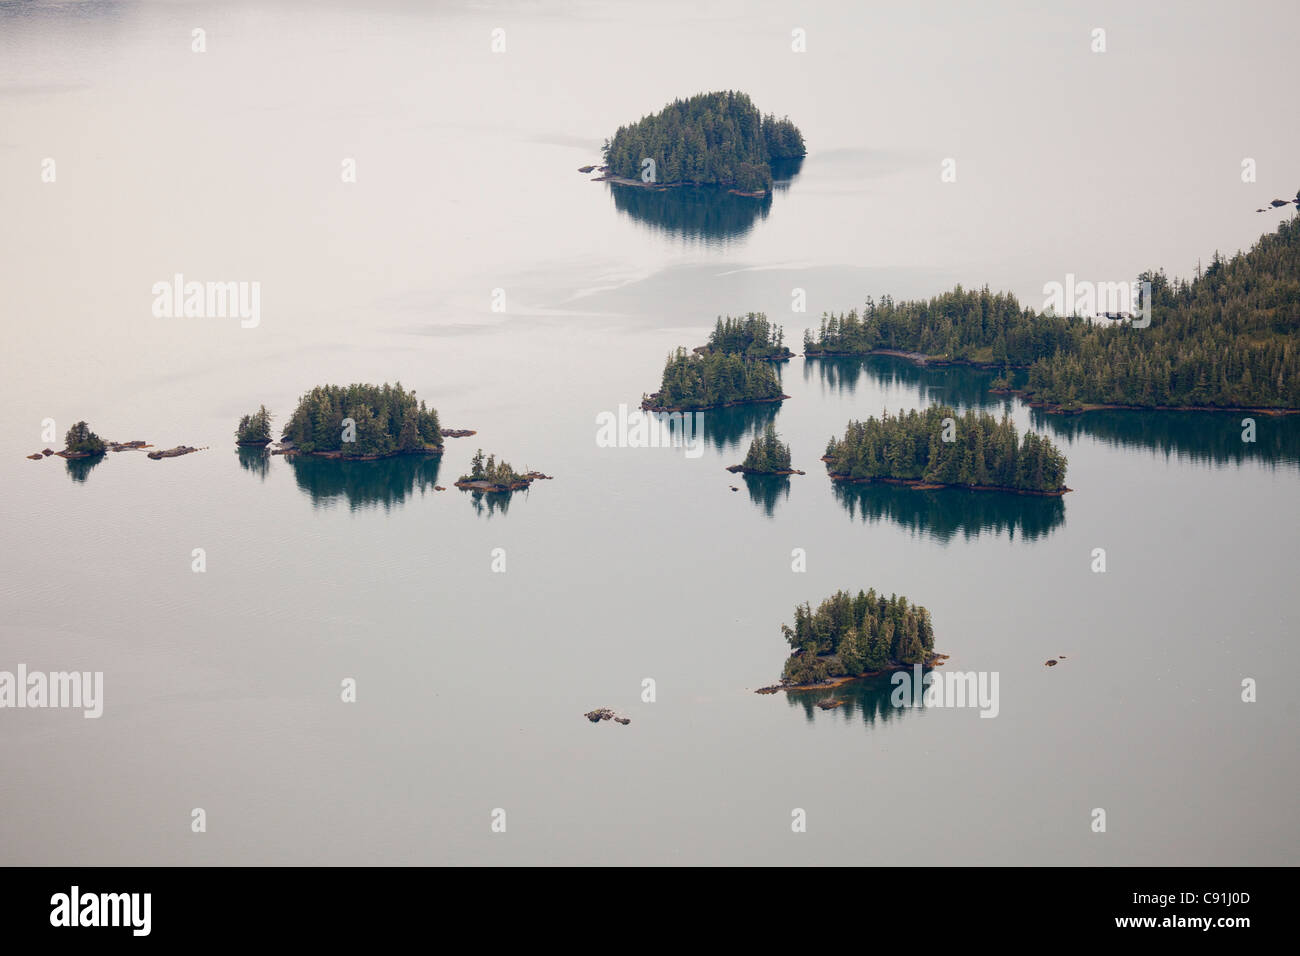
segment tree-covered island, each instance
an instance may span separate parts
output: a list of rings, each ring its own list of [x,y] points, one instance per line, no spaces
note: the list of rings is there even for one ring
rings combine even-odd
[[[91,430],[87,422],[83,420],[76,423],[69,428],[65,434],[65,448],[56,454],[66,459],[86,458],[104,454],[107,447],[106,443],[95,433]]]
[[[733,91],[700,94],[670,103],[659,112],[619,129],[602,147],[608,178],[630,185],[670,186],[675,185],[717,185],[742,194],[762,196],[772,189],[772,161],[802,157],[807,153],[801,132],[788,118],[779,119],[770,114],[763,116],[747,95]]]
[[[1163,271],[1142,273],[1138,282],[1150,283],[1149,325],[1040,312],[1021,306],[1013,295],[957,289],[931,299],[896,303],[887,296],[878,303],[868,299],[863,310],[824,315],[819,329],[804,332],[805,357],[895,354],[923,363],[975,365],[1003,370],[992,387],[1021,394],[1033,405],[1061,413],[1101,408],[1222,409],[1274,412],[1300,411],[1300,219],[1290,219],[1260,239],[1248,252],[1225,258],[1216,253],[1208,267],[1190,280],[1168,279]]]
[[[1067,458],[1046,438],[1029,431],[1021,440],[1013,423],[1005,415],[1000,421],[985,412],[968,411],[961,415],[943,406],[932,406],[922,411],[913,410],[849,423],[843,438],[829,440],[823,460],[833,481],[878,481],[922,487],[952,486],[972,489],[1042,495],[1061,495],[1070,490],[1065,485]]]
[[[790,444],[781,442],[773,424],[769,420],[761,436],[754,436],[743,464],[730,466],[726,470],[733,473],[761,475],[804,475],[803,471],[792,469]]]
[[[329,385],[319,386],[302,396],[284,428],[282,440],[291,444],[293,453],[340,459],[373,460],[401,454],[440,454],[443,450],[443,439],[436,410],[430,408],[411,391],[406,391],[399,382],[395,385],[354,384],[346,386]]]
[[[272,433],[271,429],[272,417],[265,405],[261,405],[256,412],[242,416],[236,430],[236,444],[240,446],[264,446],[270,444],[272,440]]]
[[[706,345],[696,348],[696,352],[718,352],[738,355],[747,359],[758,359],[772,361],[783,361],[794,357],[794,353],[784,343],[784,329],[768,321],[766,314],[751,312],[742,317],[719,317]]]
[[[781,683],[758,692],[834,686],[858,678],[916,665],[934,666],[947,656],[934,652],[934,634],[930,611],[897,595],[884,596],[873,589],[853,595],[843,589],[821,602],[816,611],[806,602],[794,608],[794,626],[782,625],[782,632],[792,651],[783,668]]]
[[[761,360],[747,360],[739,355],[722,352],[688,352],[680,347],[668,357],[664,370],[660,391],[644,396],[640,407],[645,411],[662,412],[701,411],[757,402],[778,402],[790,397],[783,394],[779,377],[771,364]]]
[[[549,479],[551,477],[535,471],[517,472],[504,460],[498,461],[494,455],[490,455],[485,458],[481,447],[472,459],[470,472],[461,476],[455,483],[455,487],[465,490],[495,493],[504,493],[527,489],[533,481]]]

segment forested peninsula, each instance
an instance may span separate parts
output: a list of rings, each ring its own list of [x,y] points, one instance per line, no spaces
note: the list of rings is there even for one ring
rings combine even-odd
[[[810,357],[891,353],[934,364],[968,364],[1004,370],[995,386],[1022,394],[1030,403],[1052,411],[1074,412],[1095,408],[1233,409],[1259,411],[1300,411],[1300,220],[1291,219],[1261,238],[1250,251],[1225,258],[1216,253],[1209,267],[1189,281],[1167,278],[1163,271],[1143,273],[1137,280],[1151,283],[1150,324],[1144,328],[1127,321],[1092,320],[1023,308],[1011,294],[956,289],[931,299],[897,302],[886,296],[878,303],[868,298],[864,310],[824,315],[819,329],[804,332],[804,355]]]
[[[668,357],[663,373],[660,391],[643,396],[641,409],[654,412],[676,412],[708,410],[755,402],[778,402],[790,397],[783,394],[779,378],[772,365],[766,361],[745,359],[741,355],[718,351],[692,352],[679,348]]]
[[[602,145],[607,175],[639,185],[717,185],[740,193],[762,196],[772,189],[772,161],[804,157],[806,150],[802,134],[789,119],[762,115],[747,95],[733,91],[700,94],[668,104],[661,111],[620,129]]]
[[[821,602],[815,612],[806,601],[794,608],[794,626],[782,625],[782,632],[793,652],[785,662],[780,684],[760,689],[758,693],[837,686],[857,678],[914,665],[934,666],[947,656],[934,652],[934,631],[929,610],[898,595],[883,596],[873,589],[853,595],[843,589]]]
[[[1002,491],[1041,495],[1061,495],[1070,490],[1065,485],[1067,459],[1048,439],[1029,431],[1021,440],[1013,423],[1005,415],[1000,421],[985,412],[968,411],[961,415],[946,406],[932,406],[922,411],[913,410],[849,423],[843,438],[829,440],[823,460],[833,481],[878,481],[922,487],[954,486],[975,490]]]

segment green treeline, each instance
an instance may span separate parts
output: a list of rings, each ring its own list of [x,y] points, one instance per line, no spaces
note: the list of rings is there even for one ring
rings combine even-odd
[[[1024,393],[1032,400],[1069,408],[1087,404],[1153,407],[1300,408],[1300,219],[1291,219],[1260,239],[1249,252],[1225,258],[1216,253],[1209,267],[1190,281],[1167,278],[1163,271],[1143,273],[1137,280],[1151,284],[1150,326],[1058,316],[1021,307],[1012,295],[958,289],[929,300],[896,303],[887,296],[878,304],[869,300],[861,314],[824,315],[818,332],[806,331],[803,350],[809,355],[861,354],[880,349],[915,352],[948,360],[1029,368]]]
[[[484,481],[492,484],[509,485],[525,480],[525,475],[517,472],[504,460],[498,462],[494,455],[490,455],[485,459],[481,447],[472,458],[470,473],[461,476],[458,482],[471,482]]]
[[[443,440],[436,411],[404,389],[398,382],[395,386],[359,384],[318,386],[302,397],[285,427],[283,435],[303,452],[338,452],[344,457],[378,456],[409,452],[440,451]],[[351,426],[345,426],[344,419],[351,419]]]
[[[999,421],[986,412],[968,411],[961,415],[943,406],[932,406],[927,409],[850,422],[842,439],[831,438],[826,450],[828,472],[833,476],[857,479],[884,479],[1053,493],[1064,490],[1067,460],[1050,440],[1029,431],[1021,440],[1013,423],[1005,416]]]
[[[842,589],[822,602],[814,612],[807,602],[795,607],[794,626],[782,625],[782,632],[794,652],[784,665],[782,681],[795,684],[813,683],[837,676],[854,676],[895,666],[925,663],[934,651],[934,636],[930,613],[927,609],[894,594],[887,598],[871,589],[856,596]]]
[[[742,317],[719,317],[705,347],[708,351],[738,354],[750,359],[783,359],[792,357],[793,353],[784,345],[784,328],[769,322],[765,314],[751,312]]]
[[[791,453],[789,444],[780,441],[773,422],[768,421],[762,436],[755,436],[742,465],[742,469],[763,473],[786,471],[791,470]]]
[[[1162,272],[1141,276],[1152,284],[1151,325],[1143,330],[1121,325],[1090,328],[1078,338],[1076,348],[1039,360],[1030,368],[1026,392],[1031,399],[1056,404],[1088,403],[1145,406],[1300,407],[1300,219],[1283,221],[1276,233],[1263,236],[1249,252],[1226,259],[1216,253],[1209,267],[1191,282],[1169,281]]]
[[[739,356],[721,352],[689,353],[680,348],[669,356],[664,369],[660,391],[643,402],[643,406],[669,410],[701,410],[740,402],[770,400],[782,397],[780,380],[772,366],[768,362],[747,360]]]
[[[76,423],[68,429],[65,435],[65,452],[90,455],[96,455],[104,453],[106,449],[105,442],[95,434],[84,420]]]
[[[236,434],[237,442],[245,443],[264,442],[270,442],[272,438],[271,428],[272,416],[263,404],[256,413],[242,415],[237,427]]]
[[[1086,324],[1082,319],[1039,315],[1021,306],[1011,293],[992,294],[987,287],[975,292],[959,287],[928,300],[896,302],[886,295],[878,304],[869,297],[861,314],[855,309],[843,314],[824,314],[816,337],[811,330],[804,332],[804,352],[810,355],[857,355],[880,349],[914,352],[955,361],[995,364],[1027,365],[1062,348],[1072,348],[1075,332]]]
[[[702,94],[673,101],[657,114],[647,116],[632,125],[622,127],[603,146],[605,162],[615,175],[640,180],[645,158],[654,160],[656,182],[725,185],[744,191],[771,190],[772,183],[771,160],[800,157],[806,153],[801,133],[788,118],[778,120],[774,115],[762,116],[746,94],[731,91]]]

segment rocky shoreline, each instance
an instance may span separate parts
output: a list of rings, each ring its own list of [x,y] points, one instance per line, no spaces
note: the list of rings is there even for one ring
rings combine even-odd
[[[731,187],[727,183],[705,184],[688,181],[661,182],[655,181],[647,182],[613,174],[608,166],[592,164],[579,167],[577,171],[586,175],[596,171],[602,174],[591,178],[592,182],[607,182],[617,185],[641,188],[653,191],[664,191],[671,188],[713,186],[726,189],[728,193],[742,197],[763,198],[768,195],[769,190],[744,191]]]
[[[796,692],[834,689],[852,682],[902,670],[910,670],[915,664],[895,663],[879,670],[870,671],[855,675],[842,675],[819,682],[803,684],[791,683],[780,683],[756,689],[755,693],[766,695],[781,692]],[[941,666],[949,659],[950,655],[933,653],[923,661],[919,662],[921,666],[933,668]]]
[[[675,413],[698,412],[723,409],[752,404],[777,403],[790,399],[791,396],[783,394],[777,397],[737,400],[719,404],[705,406],[677,407],[654,404],[660,393],[653,393],[644,398],[640,406],[641,410],[656,413]]]
[[[994,485],[971,485],[956,483],[944,483],[928,482],[922,479],[902,479],[878,477],[853,478],[848,475],[827,472],[831,480],[847,484],[886,484],[910,487],[916,490],[937,490],[947,488],[975,491],[994,492],[1042,497],[1060,497],[1074,490],[1066,487],[1053,491],[1042,491]],[[828,462],[827,458],[823,457],[822,462]]]
[[[951,367],[969,367],[984,370],[998,370],[1008,367],[1015,369],[1027,368],[1027,366],[1004,363],[985,362],[963,359],[956,359],[916,352],[888,349],[875,349],[864,352],[852,351],[822,350],[804,350],[803,357],[808,358],[862,358],[881,355],[906,359],[920,366]]]
[[[731,473],[739,473],[747,475],[766,476],[780,476],[805,475],[806,472],[796,469],[787,469],[770,471],[748,468],[742,465],[728,466],[725,470]]]
[[[546,475],[540,472],[533,471],[522,475],[518,481],[508,483],[483,480],[458,481],[454,483],[456,487],[462,490],[467,490],[499,494],[528,489],[533,481],[542,480],[553,480],[553,476]]]

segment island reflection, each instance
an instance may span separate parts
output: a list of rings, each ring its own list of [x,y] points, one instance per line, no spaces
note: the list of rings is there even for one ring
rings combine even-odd
[[[353,461],[324,459],[305,456],[285,456],[293,472],[298,487],[309,496],[314,507],[329,507],[339,500],[345,500],[352,511],[381,506],[386,510],[403,504],[417,493],[421,496],[432,492],[438,481],[441,457],[425,455],[401,455],[375,461]],[[241,467],[248,467],[241,456]]]
[[[609,183],[608,187],[616,210],[657,233],[707,245],[722,244],[746,237],[757,222],[766,218],[771,208],[773,194],[787,190],[800,171],[803,159],[772,160],[773,190],[761,198],[735,195],[724,188],[713,186],[677,186],[655,189]]]

